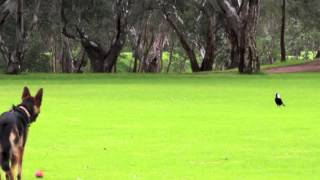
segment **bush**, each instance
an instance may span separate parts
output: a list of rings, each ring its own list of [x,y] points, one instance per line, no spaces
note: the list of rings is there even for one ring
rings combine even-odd
[[[38,39],[40,38],[32,38],[34,39],[29,42],[32,42],[25,56],[23,66],[22,65],[23,71],[30,72],[50,72],[51,70],[50,62],[51,56],[47,54],[43,53],[46,50],[42,47],[46,47],[42,44],[43,42]]]
[[[132,65],[133,61],[132,53],[130,52],[122,52],[119,57],[118,61],[117,62],[117,72],[129,72]]]

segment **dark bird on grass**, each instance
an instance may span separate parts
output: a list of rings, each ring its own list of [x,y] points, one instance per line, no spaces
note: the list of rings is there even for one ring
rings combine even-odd
[[[276,93],[275,102],[276,103],[278,107],[282,106],[286,106],[285,105],[282,100],[279,93]]]

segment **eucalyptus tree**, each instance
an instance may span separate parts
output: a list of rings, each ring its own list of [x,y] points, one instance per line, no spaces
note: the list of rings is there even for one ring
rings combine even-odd
[[[0,24],[2,28],[5,28],[6,21],[11,27],[15,23],[15,28],[16,38],[14,44],[10,42],[6,41],[6,40],[2,35],[3,33],[0,34],[0,48],[2,55],[6,62],[7,66],[7,74],[17,74],[21,72],[21,67],[23,64],[24,57],[26,52],[28,48],[27,46],[32,32],[36,29],[38,21],[38,14],[40,6],[41,0],[35,0],[31,2],[24,2],[24,0],[16,0],[18,1],[10,0],[2,1],[0,8],[1,15],[0,16]],[[30,17],[26,24],[25,17],[29,15]]]
[[[260,71],[260,63],[257,50],[256,41],[256,28],[258,21],[260,5],[260,0],[215,0],[220,10],[221,15],[224,17],[225,22],[224,24],[230,40],[232,48],[231,53],[232,62],[238,64],[238,68],[240,73],[256,73]]]
[[[2,26],[8,17],[14,13],[16,9],[16,1],[14,0],[2,0],[0,3],[0,26]]]
[[[62,31],[65,36],[72,39],[76,39],[80,40],[81,44],[89,58],[93,72],[112,72],[116,67],[116,63],[121,51],[125,44],[128,31],[128,18],[131,13],[132,0],[113,0],[112,2],[100,0],[90,1],[70,1],[62,0],[61,15],[64,26]],[[100,29],[95,26],[102,25],[99,27],[107,27],[104,29]],[[102,45],[101,41],[106,41]],[[103,46],[109,47],[107,49]],[[71,13],[77,13],[75,15]]]
[[[142,0],[140,1],[136,1],[132,8],[133,13],[132,17],[136,19],[130,27],[130,41],[132,45],[134,60],[133,72],[149,72],[156,73],[161,72],[163,65],[162,55],[165,47],[167,46],[169,42],[168,40],[170,33],[169,29],[164,20],[161,16],[161,12],[156,4],[151,0]]]
[[[288,9],[290,16],[290,18],[294,18],[300,24],[301,28],[300,32],[300,36],[305,36],[309,34],[311,35],[311,39],[309,37],[307,43],[311,41],[314,46],[316,52],[317,50],[317,57],[320,58],[320,25],[319,21],[320,13],[320,4],[318,0],[310,0],[306,1],[294,0],[288,0]],[[292,38],[297,38],[297,36],[296,36]]]
[[[261,3],[260,12],[259,23],[257,26],[257,46],[259,53],[260,62],[266,64],[273,64],[276,60],[280,58],[280,40],[281,32],[280,34],[281,24],[281,19],[278,17],[281,17],[281,11],[280,7],[282,3],[277,0],[269,0],[267,1],[262,1]]]
[[[278,30],[277,34],[279,42],[279,46],[276,47],[279,55],[280,60],[284,60],[289,57],[292,58],[293,56],[297,57],[301,55],[301,52],[309,52],[315,50],[319,47],[319,32],[319,26],[317,20],[319,16],[319,12],[320,6],[317,0],[302,1],[296,0],[289,0],[275,1],[272,0],[268,1],[263,1],[262,4],[269,4],[273,7],[266,10],[262,7],[262,11],[266,11],[260,18],[269,18],[262,24],[271,24],[274,18],[270,18],[270,14],[274,14],[278,17],[275,24],[272,29],[277,28]]]
[[[193,72],[205,71],[209,71],[213,70],[213,66],[216,54],[215,55],[216,48],[215,43],[216,32],[218,28],[218,22],[214,7],[209,1],[203,0],[189,0],[185,1],[179,0],[173,2],[166,0],[160,0],[159,5],[163,13],[163,15],[168,24],[174,31],[179,39],[181,45],[185,51],[187,56],[190,60],[191,68]],[[197,54],[199,54],[202,60],[200,61]]]
[[[282,0],[282,8],[281,6],[282,11],[281,28],[281,37],[280,41],[281,53],[281,60],[282,62],[286,61],[286,50],[285,37],[286,21],[286,0]]]

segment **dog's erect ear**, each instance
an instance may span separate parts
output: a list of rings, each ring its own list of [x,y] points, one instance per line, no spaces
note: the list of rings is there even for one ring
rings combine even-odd
[[[29,89],[27,88],[29,87],[24,87],[22,95],[22,99],[24,99],[31,96],[30,93]]]
[[[35,97],[36,103],[37,106],[40,107],[42,100],[43,92],[43,88],[42,88],[40,89],[39,89]]]

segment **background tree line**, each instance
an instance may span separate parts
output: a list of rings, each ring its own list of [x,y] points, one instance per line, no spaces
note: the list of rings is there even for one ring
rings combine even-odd
[[[1,56],[0,65],[4,72],[15,74],[22,72],[50,72],[79,73],[85,71],[110,73],[119,71],[160,73],[161,72],[191,72],[210,71],[237,68],[240,73],[259,73],[261,64],[271,64],[278,60],[285,61],[289,59],[320,57],[320,27],[318,19],[320,15],[320,4],[315,0],[270,0],[266,1],[256,0],[115,0],[59,0],[55,1],[43,0],[0,0],[0,50]]]

